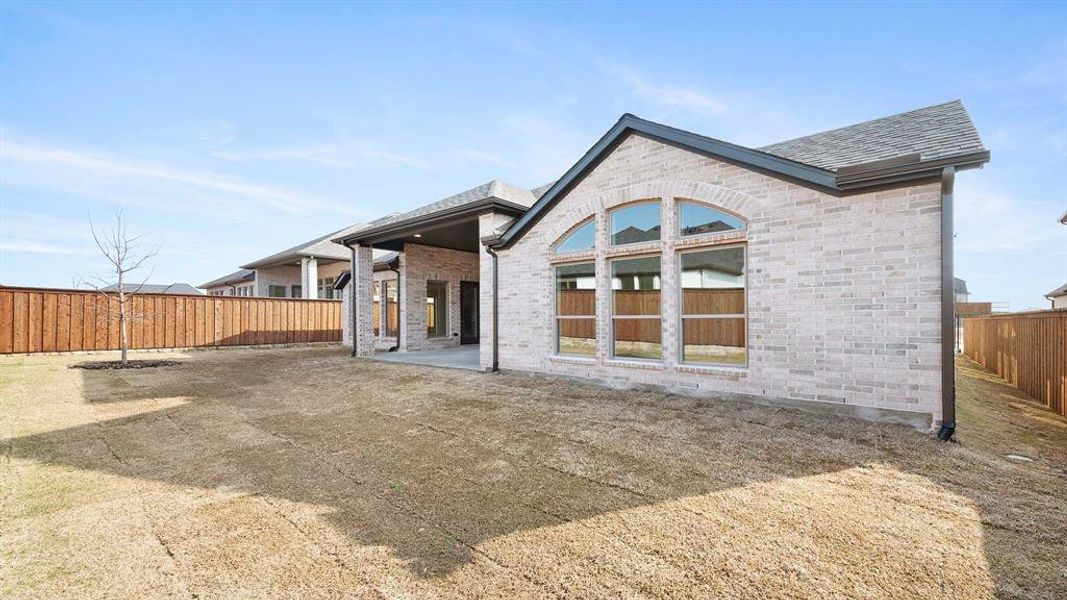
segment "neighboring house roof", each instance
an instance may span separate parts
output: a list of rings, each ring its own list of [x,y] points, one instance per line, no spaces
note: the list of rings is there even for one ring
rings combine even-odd
[[[964,153],[984,151],[978,133],[961,102],[956,100],[948,102],[761,147],[761,151],[829,170],[916,153],[925,161]]]
[[[1044,296],[1047,298],[1051,298],[1067,295],[1067,282],[1065,284],[1053,290]]]
[[[555,181],[537,187],[530,190],[535,199],[538,199],[554,185]]]
[[[627,113],[573,166],[541,196],[531,208],[490,245],[504,248],[518,239],[608,155],[619,144],[631,134],[637,134],[837,196],[863,192],[869,189],[939,179],[945,167],[960,169],[977,167],[989,161],[989,152],[985,150],[969,117],[959,101],[934,106],[755,149],[745,147],[645,120]]]
[[[153,284],[133,285],[125,286],[127,290],[138,293],[147,294],[195,295],[202,295],[201,291],[186,283],[176,283],[174,284]],[[114,292],[119,290],[118,284],[114,284],[101,288],[101,291],[110,292]]]
[[[958,278],[954,278],[953,284],[953,288],[954,293],[970,294],[967,287],[966,281],[962,279]]]
[[[523,213],[538,200],[533,191],[499,180],[493,180],[481,185],[404,213],[396,214],[380,219],[357,231],[335,235],[332,239],[339,244],[348,243],[358,238],[370,237],[383,232],[407,227],[427,222],[441,216],[487,207],[494,204],[509,207]]]
[[[399,252],[391,251],[374,258],[374,270],[380,270],[389,268],[389,264],[399,256]],[[346,269],[341,272],[335,279],[333,287],[336,290],[341,290],[347,285],[351,277],[351,271]]]
[[[255,276],[255,271],[248,269],[241,269],[222,277],[197,286],[205,289],[240,283],[253,280]]]
[[[364,223],[359,223],[300,244],[242,266],[243,269],[253,269],[298,261],[305,257],[311,257],[338,260],[349,260],[349,250],[331,240],[338,237],[342,237],[369,226]]]

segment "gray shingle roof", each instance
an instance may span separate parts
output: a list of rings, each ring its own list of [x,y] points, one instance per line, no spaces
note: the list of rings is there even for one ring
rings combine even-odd
[[[145,294],[195,295],[202,295],[201,291],[186,283],[176,283],[174,284],[146,284],[138,286],[137,284],[124,286],[128,291]],[[114,284],[100,289],[103,291],[118,291],[118,285]]]
[[[916,153],[921,154],[922,161],[984,150],[979,135],[961,102],[956,100],[949,102],[765,146],[758,150],[781,157],[828,170]]]
[[[236,283],[254,280],[255,272],[249,269],[241,269],[219,278],[200,285],[199,288],[206,289]]]
[[[533,205],[537,198],[530,190],[498,180],[493,180],[489,182],[404,213],[394,214],[372,222],[367,226],[374,228],[393,225],[419,219],[442,211],[459,207],[491,198],[496,198],[528,208]],[[348,234],[339,232],[332,239],[337,239]]]
[[[335,238],[342,237],[369,226],[365,223],[359,223],[300,244],[242,266],[243,269],[253,269],[279,263],[297,261],[302,257],[312,257],[339,260],[348,260],[350,251],[343,246],[330,241]]]
[[[1046,298],[1059,297],[1057,296],[1067,295],[1067,282],[1065,284],[1053,290],[1046,294]]]

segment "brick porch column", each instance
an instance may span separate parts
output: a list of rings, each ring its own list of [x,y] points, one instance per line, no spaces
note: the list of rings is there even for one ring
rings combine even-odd
[[[354,347],[356,356],[372,356],[375,348],[375,341],[373,333],[373,255],[371,247],[356,245],[354,249],[351,261],[351,274],[352,308],[354,315]]]

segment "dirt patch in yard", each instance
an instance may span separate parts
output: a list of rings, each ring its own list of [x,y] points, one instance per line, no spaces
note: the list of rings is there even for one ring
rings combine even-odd
[[[960,364],[960,443],[948,444],[906,428],[730,402],[605,388],[537,377],[493,375],[355,360],[336,347],[189,353],[167,370],[71,371],[69,357],[11,357],[0,360],[0,597],[160,596],[485,597],[984,597],[1055,598],[1067,596],[1067,422],[967,363]]]
[[[138,369],[171,366],[178,364],[178,361],[157,359],[158,360],[130,360],[124,363],[120,360],[112,361],[95,361],[78,363],[70,366],[72,368],[90,370]]]

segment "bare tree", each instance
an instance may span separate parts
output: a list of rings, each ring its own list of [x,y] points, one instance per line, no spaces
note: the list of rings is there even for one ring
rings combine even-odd
[[[127,234],[126,228],[121,209],[116,214],[116,224],[114,228],[97,232],[90,214],[88,218],[90,230],[97,247],[110,264],[108,277],[95,276],[90,280],[82,280],[98,292],[108,298],[109,318],[118,318],[120,333],[121,364],[125,366],[128,362],[128,344],[127,323],[132,320],[144,319],[148,315],[135,313],[129,309],[131,298],[139,293],[154,271],[154,266],[140,283],[131,284],[131,274],[144,267],[146,262],[157,255],[159,247],[146,251],[140,250],[138,242],[144,235],[131,236]],[[112,315],[110,298],[117,298],[117,313]]]

